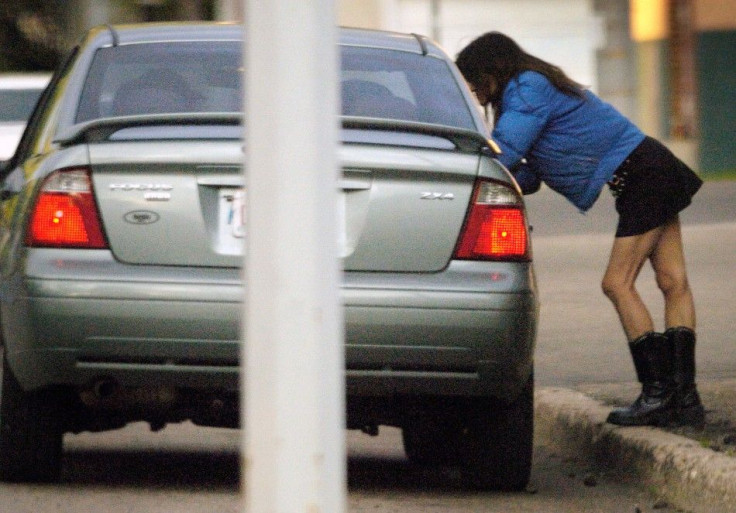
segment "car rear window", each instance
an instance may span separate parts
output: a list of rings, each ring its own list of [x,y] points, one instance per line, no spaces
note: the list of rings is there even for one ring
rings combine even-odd
[[[468,106],[446,61],[434,57],[405,52],[363,47],[343,47],[341,54],[341,87],[343,115],[415,121],[472,129],[474,125]]]
[[[241,43],[234,41],[207,42],[147,43],[98,49],[94,58],[81,97],[75,122],[82,122],[97,118],[144,114],[194,112],[240,112],[242,108]],[[343,115],[413,121],[473,129],[475,124],[448,62],[435,57],[377,48],[344,46],[341,50],[341,87]]]
[[[179,42],[175,43],[150,43],[101,48],[96,52],[82,92],[76,118],[77,123],[97,118],[144,114],[194,112],[236,112],[241,110],[240,82],[241,50],[239,42]]]

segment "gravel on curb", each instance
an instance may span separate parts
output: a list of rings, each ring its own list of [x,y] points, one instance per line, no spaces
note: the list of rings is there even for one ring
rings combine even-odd
[[[539,388],[535,395],[535,435],[538,441],[564,454],[584,458],[613,471],[625,473],[640,480],[646,486],[654,487],[671,505],[695,513],[736,513],[736,459],[703,447],[696,440],[650,427],[621,427],[607,424],[605,420],[611,408],[580,392],[562,388]]]

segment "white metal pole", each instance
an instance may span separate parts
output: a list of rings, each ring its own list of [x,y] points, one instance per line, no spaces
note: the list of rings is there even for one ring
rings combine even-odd
[[[245,165],[247,205],[243,358],[244,449],[243,470],[244,508],[250,513],[343,512],[346,499],[344,431],[344,393],[343,321],[339,298],[340,270],[337,243],[337,137],[338,133],[337,34],[334,0],[243,0],[245,17]]]

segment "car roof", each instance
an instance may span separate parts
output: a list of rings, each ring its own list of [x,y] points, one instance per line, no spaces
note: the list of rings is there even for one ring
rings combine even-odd
[[[104,46],[173,41],[242,40],[244,30],[243,25],[232,23],[196,22],[165,22],[163,23],[151,23],[103,26],[97,27],[90,32],[88,38],[96,40],[94,46]],[[429,39],[420,35],[347,27],[339,27],[339,43],[345,45],[378,48],[444,57],[444,53]]]

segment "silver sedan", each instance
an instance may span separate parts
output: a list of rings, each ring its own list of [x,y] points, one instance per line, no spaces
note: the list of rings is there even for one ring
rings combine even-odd
[[[239,344],[242,286],[239,268],[247,235],[247,192],[242,177],[242,27],[214,24],[159,24],[97,28],[91,31],[52,80],[12,161],[0,171],[0,321],[4,346],[0,412],[0,479],[26,481],[54,481],[61,475],[62,433],[119,428],[132,421],[148,421],[154,429],[187,419],[204,426],[238,427]],[[401,427],[408,456],[418,464],[460,466],[472,486],[518,489],[527,484],[532,456],[533,363],[538,307],[525,207],[517,185],[497,160],[477,104],[451,61],[437,46],[422,36],[344,29],[340,39],[343,111],[340,154],[342,294],[346,321],[347,428],[375,433],[381,424]],[[274,154],[289,142],[273,140]]]

